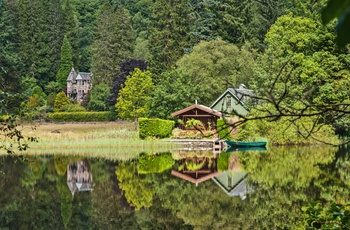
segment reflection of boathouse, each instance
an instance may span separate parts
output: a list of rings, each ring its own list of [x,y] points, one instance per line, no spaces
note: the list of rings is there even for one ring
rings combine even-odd
[[[210,179],[222,173],[217,171],[216,158],[200,157],[194,157],[190,158],[186,158],[178,160],[179,166],[177,170],[172,170],[171,174],[175,176],[188,181],[197,185],[200,183]]]
[[[88,161],[86,160],[82,160],[84,161],[74,162],[72,163],[67,166],[67,184],[73,196],[77,190],[80,191],[92,191],[93,189],[91,185],[92,181],[92,174],[89,168]]]

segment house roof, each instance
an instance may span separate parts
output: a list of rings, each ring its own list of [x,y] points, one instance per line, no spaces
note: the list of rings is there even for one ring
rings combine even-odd
[[[194,104],[194,105],[188,107],[184,109],[178,111],[171,114],[173,117],[178,116],[182,114],[192,110],[194,109],[198,109],[208,113],[209,114],[214,116],[221,117],[221,113],[213,109],[203,105],[198,104]]]
[[[235,94],[236,98],[239,102],[244,103],[242,104],[246,103],[249,96],[253,96],[254,95],[254,91],[252,90],[247,89],[243,88],[242,89],[241,87],[237,89],[233,88],[229,88],[228,90],[234,94]]]
[[[228,195],[231,196],[239,196],[243,197],[250,192],[247,188],[247,184],[245,180],[248,174],[246,173],[238,173],[234,176],[235,178],[234,179],[235,183],[233,185],[229,186],[228,186],[227,182],[227,178],[230,173],[231,172],[226,171],[221,174],[211,179]]]
[[[197,185],[202,182],[206,181],[217,176],[221,174],[221,172],[213,172],[202,176],[198,178],[194,178],[189,175],[176,171],[177,170],[172,170],[171,173],[173,175],[180,178],[188,181]]]
[[[91,73],[85,72],[76,72],[74,68],[72,66],[72,68],[67,78],[67,81],[85,80],[89,81],[92,75]]]

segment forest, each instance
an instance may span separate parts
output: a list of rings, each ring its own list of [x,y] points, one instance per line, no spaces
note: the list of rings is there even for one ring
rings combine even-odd
[[[306,123],[298,124],[297,119],[304,116],[311,120],[305,135],[312,133],[318,124],[329,124],[337,134],[347,135],[349,131],[349,90],[350,62],[349,47],[336,45],[335,20],[322,25],[321,13],[328,1],[292,0],[279,1],[274,0],[109,0],[3,0],[0,4],[0,98],[2,114],[16,114],[29,119],[40,119],[48,112],[107,111],[116,113],[119,119],[132,120],[139,117],[156,117],[171,120],[171,113],[191,105],[197,100],[200,104],[208,106],[228,88],[237,88],[241,83],[256,93],[256,99],[265,102],[251,114],[261,117],[277,120],[284,116],[299,129]],[[93,73],[92,88],[81,103],[70,101],[66,98],[66,80],[73,66],[76,71]]]

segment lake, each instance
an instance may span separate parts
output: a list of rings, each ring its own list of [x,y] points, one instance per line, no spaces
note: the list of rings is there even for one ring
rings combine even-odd
[[[150,154],[142,153],[136,158],[123,161],[74,155],[70,156],[48,154],[37,156],[0,156],[0,229],[157,229],[296,229],[303,224],[303,208],[313,201],[349,203],[350,167],[349,147],[336,148],[327,146],[281,147],[270,148],[266,151],[236,151],[217,154],[203,151],[197,152],[176,151]]]

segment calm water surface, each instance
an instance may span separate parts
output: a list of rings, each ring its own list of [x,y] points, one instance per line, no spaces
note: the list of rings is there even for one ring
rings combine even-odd
[[[350,167],[350,148],[332,148],[322,147],[285,148],[271,148],[266,151],[244,151],[224,152],[217,154],[206,152],[181,152],[150,154],[141,153],[138,158],[125,161],[115,161],[77,156],[69,157],[54,155],[28,157],[4,156],[0,158],[0,229],[218,229],[295,229],[302,226],[303,218],[302,208],[312,201],[318,200],[323,202],[332,201],[339,203],[349,203]]]

